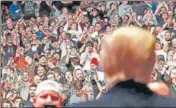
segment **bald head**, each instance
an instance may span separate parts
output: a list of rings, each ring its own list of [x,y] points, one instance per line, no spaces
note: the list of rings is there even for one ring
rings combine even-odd
[[[116,80],[117,78],[115,77],[122,77],[119,79],[125,79],[123,78],[129,79],[134,78],[132,79],[139,78],[150,76],[151,71],[152,73],[153,66],[155,62],[155,55],[154,51],[155,41],[155,37],[148,31],[135,27],[123,27],[114,31],[111,35],[106,37],[103,42],[102,44],[101,57],[101,61],[104,68],[105,73],[107,77],[113,79],[113,76]]]

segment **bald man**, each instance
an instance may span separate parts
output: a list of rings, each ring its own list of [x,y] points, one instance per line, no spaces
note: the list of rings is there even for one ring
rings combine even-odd
[[[85,103],[81,103],[74,106],[78,107],[114,107],[161,107],[159,106],[165,107],[176,106],[176,100],[163,97],[157,94],[148,88],[147,83],[148,85],[149,81],[155,62],[155,54],[154,50],[155,42],[155,37],[148,31],[135,27],[123,27],[114,31],[111,35],[104,38],[102,45],[102,49],[100,53],[101,58],[101,62],[104,70],[104,74],[106,75],[108,89],[106,94],[97,100],[95,101],[90,101]]]

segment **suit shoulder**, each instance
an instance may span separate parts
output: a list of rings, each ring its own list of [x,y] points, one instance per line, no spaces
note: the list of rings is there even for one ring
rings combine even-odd
[[[154,100],[155,102],[155,106],[161,107],[159,106],[164,107],[176,107],[176,99],[168,97],[164,97],[160,96],[158,98]]]

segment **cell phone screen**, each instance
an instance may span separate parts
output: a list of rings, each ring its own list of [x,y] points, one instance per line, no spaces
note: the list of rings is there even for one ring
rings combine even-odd
[[[94,72],[90,72],[90,77],[91,79],[94,78],[95,73]]]

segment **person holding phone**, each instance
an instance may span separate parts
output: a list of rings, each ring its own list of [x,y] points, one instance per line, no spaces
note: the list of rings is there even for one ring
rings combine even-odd
[[[101,91],[103,90],[102,83],[104,79],[104,73],[97,70],[98,68],[99,63],[97,59],[98,58],[93,58],[91,59],[90,68],[91,66],[90,75],[90,80],[92,84],[93,88],[94,99],[96,99],[96,98]]]

